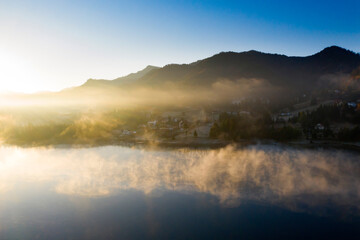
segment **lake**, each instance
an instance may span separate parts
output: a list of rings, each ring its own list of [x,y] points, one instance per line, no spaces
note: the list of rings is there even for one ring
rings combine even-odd
[[[357,239],[360,233],[360,155],[356,152],[318,149],[314,150],[297,149],[283,146],[261,145],[239,148],[230,146],[215,150],[195,149],[146,149],[111,146],[88,148],[21,148],[5,146],[0,147],[0,239],[241,239]]]

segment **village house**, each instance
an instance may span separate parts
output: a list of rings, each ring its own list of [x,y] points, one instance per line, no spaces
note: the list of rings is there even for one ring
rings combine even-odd
[[[322,123],[317,123],[319,124],[316,124],[315,128],[316,130],[323,131],[325,129],[324,125],[320,124]]]
[[[293,115],[289,112],[285,112],[281,113],[277,115],[272,119],[276,122],[288,122],[289,120],[292,116]]]
[[[153,120],[155,121],[151,121],[147,122],[148,127],[152,129],[155,129],[157,126],[157,120]]]
[[[353,102],[349,102],[348,101],[347,106],[353,108],[357,108],[357,103]]]

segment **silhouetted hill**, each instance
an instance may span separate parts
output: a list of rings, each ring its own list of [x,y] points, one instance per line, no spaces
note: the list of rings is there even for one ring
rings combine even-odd
[[[356,73],[357,69],[360,65],[360,55],[351,51],[335,46],[330,46],[313,55],[304,57],[291,57],[283,55],[258,52],[254,50],[240,53],[232,52],[222,52],[211,57],[189,64],[169,64],[162,68],[158,68],[149,66],[140,72],[110,81],[102,80],[89,80],[82,86],[117,86],[123,88],[130,88],[143,87],[165,89],[170,87],[178,89],[199,87],[204,88],[211,87],[216,83],[224,80],[234,82],[239,86],[243,83],[249,85],[249,82],[260,79],[268,88],[281,90],[282,93],[290,95],[305,92],[311,92],[317,89],[326,88],[337,84],[337,76],[350,75]]]
[[[356,67],[360,66],[360,55],[339,47],[332,46],[318,53],[307,57],[290,57],[283,55],[262,53],[255,51],[251,51],[239,53],[231,52],[223,52],[192,64],[184,65],[178,65],[172,64],[156,70],[146,75],[137,81],[137,84],[160,85],[170,81],[190,85],[208,85],[222,79],[233,80],[240,80],[246,78],[257,78],[266,80],[273,85],[284,87],[299,87],[303,89],[311,88],[322,76],[331,74],[346,73],[351,73]]]
[[[88,79],[86,83],[81,86],[85,87],[89,87],[106,86],[111,85],[111,86],[115,85],[119,85],[132,82],[137,80],[144,76],[151,71],[155,69],[158,69],[158,67],[153,66],[149,65],[144,69],[135,73],[132,73],[126,76],[117,78],[113,80],[93,79]]]

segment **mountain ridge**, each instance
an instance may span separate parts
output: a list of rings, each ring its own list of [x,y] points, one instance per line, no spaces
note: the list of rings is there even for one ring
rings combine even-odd
[[[128,83],[128,82],[136,80],[140,78],[149,72],[155,69],[158,69],[159,67],[148,65],[143,69],[135,73],[131,73],[125,76],[116,78],[112,80],[98,79],[93,79],[91,78],[86,81],[81,87],[89,87],[100,86],[104,86],[110,83],[111,81],[111,84],[118,85],[124,83]]]
[[[337,46],[330,46],[312,55],[302,57],[260,52],[253,50],[242,52],[221,52],[210,57],[187,64],[168,64],[161,68],[150,66],[138,72],[112,80],[90,80],[82,86],[93,87],[137,87],[164,88],[169,86],[182,87],[210,87],[215,83],[224,79],[230,81],[237,82],[246,81],[243,79],[261,79],[267,82],[272,86],[280,88],[289,89],[289,92],[307,92],[312,91],[317,87],[326,87],[328,83],[323,79],[329,76],[334,76],[340,74],[350,74],[360,67],[360,54]]]

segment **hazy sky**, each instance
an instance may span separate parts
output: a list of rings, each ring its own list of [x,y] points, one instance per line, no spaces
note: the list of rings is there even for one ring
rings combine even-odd
[[[151,0],[95,1],[91,0],[81,1],[54,0],[35,1],[0,0],[0,92],[8,91],[29,92],[48,90],[56,90],[81,84],[89,78],[98,78],[111,79],[137,71],[149,65],[163,66],[169,63],[189,63],[212,55],[221,51],[245,51],[253,49],[268,52],[302,56],[312,54],[330,45],[338,45],[360,53],[360,0],[324,1],[305,0],[297,1],[284,0],[280,1],[229,1],[219,0],[193,1]]]

